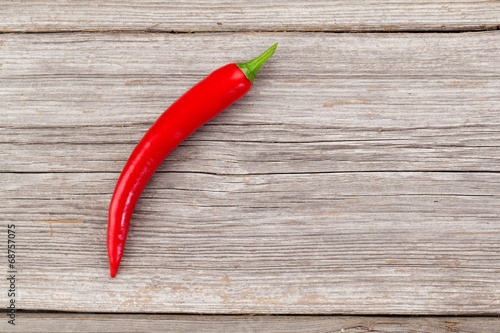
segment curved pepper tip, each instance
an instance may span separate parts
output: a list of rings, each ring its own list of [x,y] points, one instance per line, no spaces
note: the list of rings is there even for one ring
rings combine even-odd
[[[110,272],[111,278],[114,278],[116,276],[118,268],[117,266],[111,265],[110,268]]]

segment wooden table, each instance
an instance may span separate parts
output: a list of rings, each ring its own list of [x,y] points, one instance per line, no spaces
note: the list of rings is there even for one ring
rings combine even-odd
[[[60,332],[73,331],[114,332],[164,331],[195,332],[500,332],[500,5],[500,1],[409,1],[205,1],[31,1],[0,1],[0,207],[1,233],[0,298],[4,311],[15,301],[15,326],[8,323],[10,311],[0,319],[0,332]],[[166,160],[146,188],[136,208],[118,277],[110,279],[106,248],[107,210],[116,180],[134,146],[163,110],[208,73],[224,64],[249,60],[277,41],[279,45],[275,56],[262,68],[250,93],[188,139]],[[8,239],[15,240],[15,263],[8,267]],[[15,295],[7,296],[14,283]]]

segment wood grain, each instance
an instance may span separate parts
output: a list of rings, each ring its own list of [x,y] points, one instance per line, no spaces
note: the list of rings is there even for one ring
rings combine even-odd
[[[322,34],[318,33],[206,34],[1,34],[0,107],[2,114],[0,137],[0,224],[15,223],[18,231],[19,308],[29,310],[148,313],[405,314],[500,315],[499,183],[500,65],[500,32],[451,34]],[[114,281],[109,278],[105,242],[107,208],[115,182],[132,148],[160,113],[188,88],[213,69],[229,62],[250,59],[276,40],[280,43],[276,55],[262,70],[250,94],[200,130],[169,157],[147,187],[137,207],[119,275]],[[7,290],[6,279],[0,279],[0,290]],[[442,322],[436,321],[429,326],[442,329]]]
[[[8,1],[4,0],[0,2],[0,31],[8,32],[115,31],[180,32],[217,32],[240,31],[248,32],[265,31],[301,31],[360,32],[429,31],[463,31],[497,29],[500,25],[500,2],[492,0],[469,1],[465,0],[437,0],[431,1],[415,0],[376,0],[354,1],[343,0],[281,1],[245,0],[229,1],[195,0],[185,1],[157,1],[145,0],[127,1],[107,0],[95,2],[81,1],[64,2],[53,0]]]
[[[364,333],[369,332],[392,333],[439,333],[462,332],[497,332],[500,324],[500,319],[493,317],[474,318],[466,317],[434,317],[426,318],[404,317],[359,317],[331,316],[241,316],[147,315],[143,314],[131,315],[112,314],[36,313],[20,313],[17,326],[9,327],[0,320],[0,328],[12,332],[48,332],[52,333],[65,332],[118,332],[122,333],[133,332],[200,332],[209,333],[232,332],[254,332],[287,333],[295,332],[308,333],[331,332],[344,333]]]
[[[233,61],[241,61],[260,53],[264,46],[279,40],[279,51],[264,68],[249,95],[201,129],[170,158],[167,170],[238,174],[294,172],[393,171],[499,171],[499,97],[500,85],[499,32],[458,34],[335,34],[268,34],[246,35],[222,34],[217,37],[207,34],[163,36],[88,34],[4,35],[1,48],[6,55],[3,60],[0,97],[0,107],[3,115],[0,136],[4,159],[0,165],[2,172],[119,172],[133,147],[164,109],[185,91],[213,69]],[[226,54],[220,54],[220,42],[236,46]],[[318,44],[313,59],[307,55],[314,46]]]

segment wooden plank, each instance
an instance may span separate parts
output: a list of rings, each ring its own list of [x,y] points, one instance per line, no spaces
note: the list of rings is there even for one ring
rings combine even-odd
[[[500,314],[499,217],[498,127],[500,120],[498,32],[457,34],[148,34],[7,34],[1,36],[0,107],[2,114],[0,137],[0,224],[16,224],[18,241],[19,309],[103,312],[337,314],[441,314],[496,315]],[[105,243],[107,209],[116,178],[135,143],[166,106],[209,71],[228,62],[248,59],[276,40],[281,44],[277,54],[265,67],[250,94],[197,133],[175,152],[152,180],[137,207],[121,269],[116,280],[109,279]],[[0,279],[0,290],[7,290],[7,279]]]
[[[285,167],[293,172],[394,171],[499,171],[500,152],[498,148],[500,117],[499,109],[500,67],[499,32],[461,34],[409,34],[329,35],[321,34],[193,35],[186,36],[81,34],[77,35],[4,35],[0,104],[3,115],[0,136],[4,159],[0,165],[2,172],[119,172],[135,144],[166,107],[211,70],[231,61],[240,61],[259,53],[263,46],[279,40],[278,54],[264,68],[250,94],[204,127],[175,152],[164,171],[188,171],[237,174],[282,172]],[[235,49],[219,55],[222,42],[235,45]],[[307,56],[314,45],[318,45],[313,58]]]
[[[195,174],[158,174],[144,194],[135,213],[120,274],[116,280],[109,279],[105,246],[106,212],[116,174],[4,174],[1,180],[1,197],[9,198],[0,209],[1,223],[16,223],[19,248],[19,278],[23,282],[17,303],[24,309],[70,309],[74,311],[226,313],[370,313],[496,314],[500,305],[498,297],[500,282],[498,238],[500,234],[497,184],[500,176],[471,173],[381,173],[277,175],[243,176],[238,177]]]
[[[212,316],[190,315],[149,315],[139,314],[135,315],[105,314],[47,313],[19,313],[15,327],[9,326],[4,321],[0,321],[0,330],[12,332],[48,332],[52,333],[63,332],[119,332],[123,333],[132,332],[199,332],[212,333],[229,332],[261,332],[278,333],[301,332],[306,333],[321,332],[363,333],[368,332],[393,333],[406,332],[433,333],[466,332],[497,332],[500,325],[500,317],[380,317],[314,316]]]
[[[79,1],[63,2],[55,0],[44,0],[14,1],[2,0],[0,4],[0,31],[7,32],[114,31],[181,32],[262,31],[329,31],[333,32],[394,31],[457,31],[497,29],[500,24],[500,5],[499,1],[483,0],[472,1],[464,0],[437,0],[431,1],[415,0],[376,0],[354,1],[343,0],[327,1],[323,0],[303,1],[269,1],[255,0],[250,2],[242,0],[214,2],[210,0],[173,1],[161,2],[148,0],[134,1],[107,0],[96,2]]]

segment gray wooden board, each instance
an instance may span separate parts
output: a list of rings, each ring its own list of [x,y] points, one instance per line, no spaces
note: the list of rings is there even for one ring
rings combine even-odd
[[[500,314],[500,208],[498,204],[500,96],[500,32],[452,34],[323,34],[319,33],[205,34],[5,34],[0,36],[0,108],[2,115],[0,126],[0,220],[3,226],[14,223],[17,231],[18,307],[22,309],[104,312],[348,314]],[[250,93],[187,140],[167,159],[146,189],[135,211],[123,262],[116,280],[110,280],[105,246],[107,210],[114,184],[131,150],[150,125],[171,102],[210,71],[226,63],[250,59],[278,40],[278,52],[261,71]],[[7,290],[7,279],[0,279],[0,290]]]
[[[249,59],[277,40],[280,44],[277,54],[264,68],[249,95],[194,134],[161,170],[235,173],[280,172],[288,166],[290,172],[379,171],[499,171],[498,128],[499,123],[500,59],[499,32],[458,34],[292,34],[150,35],[119,34],[35,35],[3,35],[1,49],[4,55],[0,69],[2,84],[0,106],[3,114],[0,135],[4,159],[0,167],[2,172],[77,172],[120,171],[133,146],[166,107],[210,71],[228,62]],[[226,43],[235,47],[221,52],[220,43]],[[197,163],[185,162],[195,158]]]
[[[214,1],[210,0],[166,1],[137,0],[133,1],[102,0],[98,1],[76,1],[64,2],[56,0],[43,0],[16,1],[2,0],[0,4],[0,31],[21,31],[25,32],[110,30],[159,32],[242,31],[434,31],[498,29],[500,23],[500,2],[496,0],[481,0],[477,1],[461,0],[435,0],[431,1],[415,0],[368,0],[360,1],[342,0],[274,1],[260,0]]]
[[[293,332],[308,333],[365,333],[369,332],[392,333],[439,333],[462,332],[485,332],[492,333],[499,332],[500,318],[490,317],[409,317],[386,317],[376,316],[372,317],[318,316],[226,316],[176,315],[112,314],[38,313],[19,313],[16,327],[9,326],[4,321],[0,321],[0,329],[7,330],[11,332],[48,332],[52,333],[65,332],[118,332],[122,333],[133,332],[201,332],[205,333],[242,332],[289,333]]]

